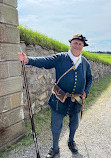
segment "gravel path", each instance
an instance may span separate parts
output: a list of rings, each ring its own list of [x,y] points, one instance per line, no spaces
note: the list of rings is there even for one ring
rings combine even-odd
[[[76,136],[75,140],[77,145],[79,149],[79,154],[73,155],[72,155],[67,146],[68,132],[69,134],[68,128],[64,129],[61,135],[60,142],[60,155],[57,155],[56,158],[111,158],[111,85],[95,102],[93,106],[86,111],[83,116],[83,118],[80,122],[80,125],[76,134]],[[6,158],[36,158],[34,145],[33,145],[29,147],[24,147],[22,150],[16,149],[10,152],[11,153],[6,153]],[[40,137],[38,141],[40,150],[41,158],[45,158],[45,156],[47,152],[51,146],[51,140],[52,142],[51,134],[49,131],[45,131]],[[43,135],[46,135],[45,140],[43,139]]]

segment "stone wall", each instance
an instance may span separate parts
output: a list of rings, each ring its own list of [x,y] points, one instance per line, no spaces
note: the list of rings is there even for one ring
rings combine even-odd
[[[90,61],[89,62],[91,65],[92,71],[93,81],[97,81],[101,78],[105,77],[104,76],[109,74],[110,72],[111,74],[111,66],[104,64],[93,61],[88,60]]]
[[[30,90],[33,108],[33,112],[36,113],[42,109],[43,108],[47,106],[48,99],[51,93],[51,90],[54,84],[55,77],[54,70],[54,69],[47,70],[43,69],[41,69],[34,67],[30,66],[26,66],[27,73],[29,84],[29,88]],[[23,50],[28,56],[36,56],[34,57],[41,56],[46,56],[54,54],[58,53],[51,50],[43,49],[41,46],[37,45],[34,47],[31,45],[26,47],[24,43],[21,43]],[[98,78],[105,77],[103,76],[111,72],[111,68],[110,66],[95,62],[91,61],[89,61],[91,65],[92,70],[93,80],[96,81],[100,79]],[[25,96],[25,91],[24,93],[24,97],[22,98],[25,100],[21,102],[23,102],[25,106],[24,107],[25,114],[27,117],[27,106]]]
[[[16,7],[17,9],[17,0],[0,0],[0,150],[1,150],[6,146],[11,143],[14,142],[24,135],[24,120],[23,122],[24,116],[23,108],[21,105],[21,89],[22,85],[21,70],[20,64],[18,61],[17,54],[19,50],[20,41],[19,32],[18,27],[17,29],[18,23],[18,13]]]

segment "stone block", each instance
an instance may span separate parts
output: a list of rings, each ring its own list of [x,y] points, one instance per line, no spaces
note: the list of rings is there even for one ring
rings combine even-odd
[[[19,32],[18,28],[11,25],[8,25],[0,23],[0,42],[11,43],[20,43],[20,39]]]
[[[14,93],[14,94],[10,96],[11,103],[11,107],[12,109],[20,105],[21,105],[21,92],[17,93]]]
[[[24,121],[23,120],[21,121],[16,124],[12,125],[12,126],[5,129],[5,133],[4,134],[0,134],[0,151],[2,151],[4,147],[5,147],[11,144],[16,142],[17,141],[22,137],[25,135],[25,130]]]
[[[1,2],[0,4],[0,22],[7,24],[11,24],[17,26],[18,26],[18,13],[16,9],[16,8],[11,7],[3,4]]]
[[[17,0],[0,0],[0,3],[6,4],[12,6],[16,8],[17,6]]]
[[[21,66],[19,61],[14,61],[12,62],[8,62],[9,73],[9,77],[16,76],[22,75],[21,74]]]
[[[2,112],[0,115],[1,120],[0,118],[2,126],[5,127],[5,128],[17,123],[18,122],[19,122],[24,119],[24,114],[22,106],[20,106],[16,108],[8,111],[6,112]],[[1,129],[1,124],[0,127]]]
[[[11,105],[10,96],[3,96],[5,97],[0,97],[0,113],[7,111],[10,109],[11,109]]]
[[[20,45],[18,44],[12,44],[0,43],[0,61],[2,61],[6,60],[4,61],[9,60],[18,60],[18,53],[20,50]]]
[[[0,79],[3,78],[9,77],[8,76],[8,64],[4,62],[0,62]]]
[[[1,97],[0,98],[0,113],[3,113],[19,106],[20,106],[21,102],[21,92],[17,93],[16,93],[9,95]]]
[[[0,82],[0,96],[2,96],[15,93],[18,92],[22,91],[21,90],[22,84],[22,79],[19,75],[18,77],[12,77],[4,79],[1,79]]]
[[[20,62],[18,61],[13,61],[11,62],[0,62],[0,79],[14,76],[20,76],[21,74],[21,69]]]

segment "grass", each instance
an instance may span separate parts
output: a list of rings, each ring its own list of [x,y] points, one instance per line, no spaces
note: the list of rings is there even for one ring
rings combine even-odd
[[[50,49],[58,52],[67,52],[70,48],[69,46],[58,41],[48,37],[48,36],[42,34],[38,32],[36,32],[26,27],[21,26],[23,25],[18,25],[20,26],[18,27],[20,32],[20,40],[25,42],[26,45],[30,44],[35,45],[37,44],[43,47],[44,48]],[[88,59],[90,59],[90,60],[106,64],[111,65],[111,54],[106,54],[92,53],[88,51],[82,51],[82,55]]]
[[[2,158],[4,154],[4,152],[0,152],[0,157]]]
[[[93,105],[96,100],[101,94],[102,92],[103,94],[106,90],[111,84],[111,75],[107,75],[106,77],[102,78],[98,81],[93,83],[90,93],[86,102],[85,110],[86,110],[91,106]],[[50,108],[48,107],[45,109],[44,109],[36,115],[34,115],[34,122],[36,126],[36,131],[38,138],[42,132],[46,130],[49,130],[50,126],[50,120],[51,122],[50,118],[51,114],[50,113]],[[1,153],[0,151],[0,158],[4,158],[4,152],[8,152],[8,151],[12,150],[16,148],[18,149],[18,151],[22,149],[23,146],[28,146],[32,144],[33,142],[32,136],[31,133],[31,127],[30,120],[28,119],[25,120],[25,125],[27,133],[25,137],[16,144],[12,145],[9,147],[5,148],[5,149],[3,153],[2,151]],[[64,122],[64,126],[67,126],[68,122],[68,117],[65,117]]]
[[[88,59],[94,61],[99,62],[97,63],[102,63],[107,65],[111,65],[111,54],[104,54],[92,53],[88,51],[82,51],[82,55]]]
[[[106,91],[109,86],[111,86],[111,74],[108,75],[103,78],[100,78],[99,81],[93,83],[92,86],[90,93],[88,96],[86,107],[86,109],[93,104],[100,95]]]
[[[51,38],[49,38],[49,37],[38,32],[36,32],[32,30],[27,28],[28,27],[24,27],[20,25],[19,24],[19,28],[18,26],[20,33],[20,39],[21,41],[25,41],[25,44],[28,45],[30,44],[35,45],[37,44],[43,47],[44,48],[50,49],[58,52],[62,52],[67,51],[69,50],[69,46],[67,46],[67,45],[60,42]]]

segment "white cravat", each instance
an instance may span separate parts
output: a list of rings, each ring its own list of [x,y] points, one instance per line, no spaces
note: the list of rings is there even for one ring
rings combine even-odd
[[[82,61],[81,59],[81,55],[80,55],[77,57],[73,56],[72,52],[71,54],[71,49],[70,51],[69,49],[68,54],[70,58],[73,62],[75,64],[78,59],[79,59],[79,60],[76,65],[75,69],[77,69],[77,68]]]

